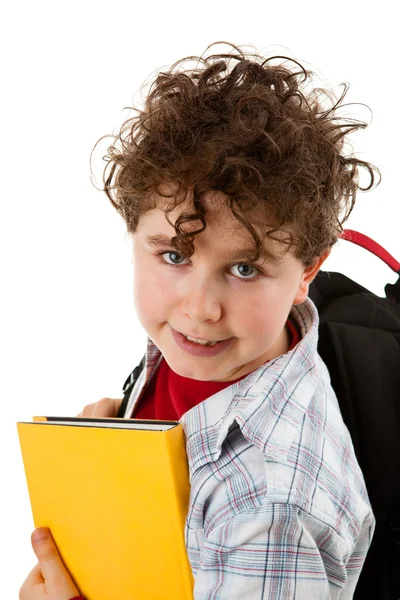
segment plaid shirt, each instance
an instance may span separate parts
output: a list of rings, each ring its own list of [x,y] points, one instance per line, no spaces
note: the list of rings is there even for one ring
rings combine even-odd
[[[347,428],[343,422],[327,369],[317,353],[318,315],[312,300],[308,299],[304,304],[292,308],[291,317],[298,325],[303,337],[294,349],[263,365],[238,382],[218,392],[184,414],[181,421],[186,436],[191,488],[190,500],[185,532],[187,551],[195,579],[194,600],[347,600],[352,598],[374,531],[375,523],[364,482]],[[145,366],[132,392],[125,416],[130,415],[145,385],[155,371],[161,357],[159,349],[149,339]]]

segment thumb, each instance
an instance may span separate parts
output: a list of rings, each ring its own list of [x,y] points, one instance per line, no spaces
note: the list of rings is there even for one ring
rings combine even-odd
[[[68,597],[76,596],[79,593],[63,563],[57,548],[48,528],[37,528],[31,536],[32,546],[38,560],[47,589],[57,589]]]

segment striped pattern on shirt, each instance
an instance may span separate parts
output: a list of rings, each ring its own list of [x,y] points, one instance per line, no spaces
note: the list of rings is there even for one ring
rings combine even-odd
[[[318,315],[312,300],[307,301],[293,308],[290,315],[301,331],[302,339],[291,351],[263,365],[239,381],[208,398],[183,415],[181,421],[186,437],[191,489],[185,536],[188,555],[195,577],[194,600],[351,600],[374,532],[375,523],[364,481],[347,428],[343,422],[327,369],[317,353]],[[148,339],[145,367],[132,391],[125,416],[130,416],[146,384],[155,372],[161,358],[159,349]]]

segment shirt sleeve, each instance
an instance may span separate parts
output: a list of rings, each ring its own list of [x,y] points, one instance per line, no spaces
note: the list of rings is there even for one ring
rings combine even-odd
[[[255,509],[249,512],[237,514],[226,523],[215,528],[206,535],[201,546],[198,569],[195,574],[194,600],[304,600],[351,600],[369,545],[370,528],[366,528],[356,544],[350,538],[346,541],[328,525],[303,511],[298,507],[283,503],[273,503]],[[354,552],[355,558],[350,560]]]

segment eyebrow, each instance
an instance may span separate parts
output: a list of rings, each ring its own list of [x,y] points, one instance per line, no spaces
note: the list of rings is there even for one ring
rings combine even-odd
[[[145,238],[146,243],[150,246],[157,249],[163,249],[167,246],[172,248],[171,240],[168,236],[161,234],[149,235]],[[236,260],[246,258],[246,260],[250,260],[250,256],[254,255],[255,247],[249,247],[245,248],[232,250],[232,253],[224,252],[224,256],[226,260]],[[260,260],[265,258],[268,262],[279,265],[282,261],[282,258],[278,256],[269,250],[265,248],[260,253]]]

